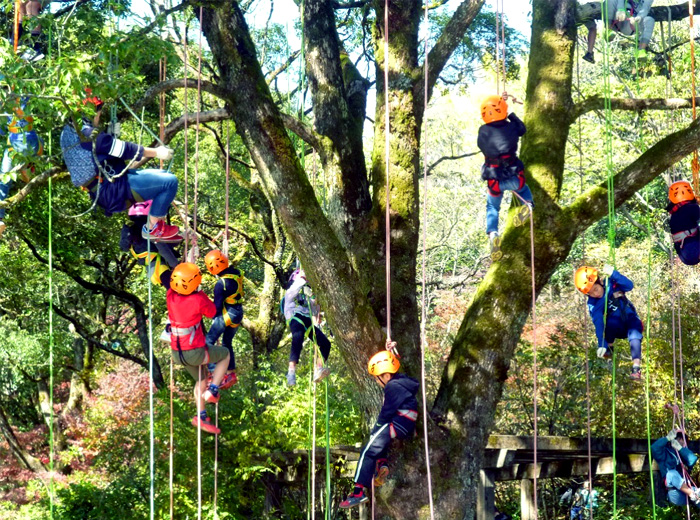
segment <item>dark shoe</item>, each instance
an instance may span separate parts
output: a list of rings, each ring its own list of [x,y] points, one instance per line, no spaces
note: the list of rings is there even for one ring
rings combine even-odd
[[[595,60],[593,52],[587,52],[583,55],[582,59],[592,64],[595,64]]]
[[[364,489],[358,494],[350,493],[344,501],[340,503],[339,507],[343,509],[348,509],[359,505],[368,501],[370,499],[366,495]]]
[[[637,381],[641,381],[642,380],[641,367],[639,366],[633,366],[632,370],[629,376],[631,380]]]

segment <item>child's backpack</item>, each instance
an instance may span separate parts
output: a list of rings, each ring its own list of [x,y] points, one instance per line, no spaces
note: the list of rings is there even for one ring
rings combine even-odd
[[[64,127],[60,139],[60,144],[65,163],[69,171],[72,183],[77,187],[81,187],[86,185],[96,177],[96,170],[91,150],[84,149],[81,145],[81,141],[72,124],[68,123]]]

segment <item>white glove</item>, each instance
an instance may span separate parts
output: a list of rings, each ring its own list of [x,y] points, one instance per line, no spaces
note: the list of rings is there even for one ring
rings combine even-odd
[[[693,488],[692,492],[690,496],[690,500],[696,504],[700,504],[700,495],[698,489],[699,488]]]
[[[611,276],[613,274],[614,268],[613,266],[609,264],[605,264],[601,272],[607,276]]]
[[[165,161],[172,159],[173,155],[173,150],[164,146],[160,146],[155,149],[156,151],[156,158]]]
[[[682,431],[679,427],[675,426],[669,431],[669,432],[666,437],[669,442],[673,442],[676,438],[678,433]]]
[[[603,347],[599,347],[597,350],[597,357],[602,359],[603,358],[604,358],[607,353],[607,348]]]
[[[679,441],[674,438],[671,442],[671,446],[677,451],[681,451],[681,450],[683,447],[680,443]]]
[[[627,12],[624,10],[618,10],[615,16],[615,20],[618,22],[624,22],[627,18]]]
[[[629,20],[630,24],[633,26],[641,22],[641,17],[637,16],[638,17],[631,17]]]

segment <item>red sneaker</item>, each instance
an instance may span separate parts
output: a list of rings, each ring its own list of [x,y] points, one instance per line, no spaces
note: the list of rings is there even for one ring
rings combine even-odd
[[[214,404],[219,402],[220,397],[218,391],[214,393],[209,389],[207,389],[203,395],[204,399],[208,403]]]
[[[208,417],[202,421],[197,415],[191,421],[192,425],[206,432],[217,435],[221,432],[219,428],[212,424],[210,418]]]
[[[224,390],[229,388],[237,383],[237,376],[235,372],[231,372],[226,374],[219,385],[219,390]]]
[[[149,239],[154,242],[179,242],[185,239],[180,233],[179,227],[167,224],[164,220],[159,220],[153,228],[149,230],[146,225],[142,228],[142,237],[145,239]]]
[[[363,490],[358,494],[350,493],[344,501],[340,503],[339,507],[342,509],[348,509],[369,501],[369,496],[368,498],[363,488]]]

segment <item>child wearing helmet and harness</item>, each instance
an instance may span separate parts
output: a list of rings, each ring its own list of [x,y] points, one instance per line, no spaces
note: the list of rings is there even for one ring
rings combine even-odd
[[[331,346],[330,342],[321,329],[312,321],[312,314],[318,322],[320,314],[320,307],[315,303],[315,299],[306,279],[304,269],[298,269],[291,274],[289,286],[286,291],[282,302],[283,312],[292,336],[292,340],[287,377],[288,386],[296,386],[296,367],[299,361],[305,338],[310,335],[315,344],[318,345],[323,361],[319,359],[314,374],[313,383],[318,383],[330,374],[330,369],[324,366],[328,359]]]
[[[238,330],[243,318],[242,300],[243,296],[243,273],[234,266],[230,265],[227,257],[219,250],[212,250],[205,257],[205,264],[210,273],[218,278],[214,290],[214,303],[217,311],[206,338],[207,345],[215,345],[219,338],[223,334],[223,345],[229,352],[229,361],[226,375],[220,385],[220,389],[226,389],[237,383],[235,356],[232,345],[233,339]]]
[[[638,36],[639,47],[635,52],[635,57],[639,60],[646,60],[648,56],[647,49],[652,36],[655,22],[654,18],[649,14],[654,0],[607,0],[607,16],[609,31],[607,35],[608,41],[612,41],[617,33],[627,36]],[[594,54],[594,48],[597,32],[595,20],[591,19],[584,24],[588,29],[588,48],[582,59],[591,63],[595,63]]]
[[[670,216],[670,230],[676,252],[683,263],[687,265],[697,265],[700,261],[700,236],[698,226],[700,219],[700,207],[689,183],[685,181],[676,181],[669,188],[669,196],[670,202],[666,208]]]
[[[200,269],[192,263],[182,263],[174,268],[169,278],[169,289],[166,295],[168,314],[171,325],[171,352],[173,361],[177,364],[183,365],[195,381],[194,396],[197,407],[197,414],[192,420],[192,425],[209,433],[219,434],[221,430],[212,424],[206,413],[205,403],[217,403],[219,399],[219,385],[225,375],[229,359],[228,351],[224,347],[207,346],[202,328],[203,316],[213,318],[216,311],[215,305],[205,293],[198,291],[201,281]],[[207,370],[206,365],[211,362],[216,364],[211,383],[207,386]],[[168,282],[167,272],[162,278],[164,284]]]
[[[174,151],[164,146],[154,148],[144,147],[135,143],[123,141],[108,133],[97,131],[104,104],[100,98],[92,95],[91,89],[85,89],[89,96],[83,100],[83,104],[94,104],[96,112],[91,125],[87,120],[81,130],[85,137],[90,137],[88,141],[82,142],[75,129],[70,121],[65,125],[61,134],[61,150],[73,184],[90,192],[91,200],[97,198],[97,202],[104,210],[106,216],[125,211],[130,203],[152,200],[147,223],[142,230],[142,237],[157,242],[181,242],[183,238],[178,227],[166,223],[165,219],[169,208],[177,193],[178,181],[176,176],[164,170],[156,169],[145,169],[139,170],[127,169],[127,161],[138,161],[144,158],[156,158],[162,160],[171,160]],[[116,177],[112,179],[104,179],[103,171]],[[96,134],[94,142],[91,138]]]
[[[384,390],[384,402],[371,433],[369,440],[362,450],[355,475],[355,483],[353,491],[339,506],[344,509],[356,506],[369,500],[366,490],[371,486],[374,479],[374,486],[382,486],[386,481],[389,471],[386,457],[392,440],[410,438],[414,435],[418,412],[418,403],[416,397],[419,387],[418,381],[398,372],[400,365],[399,361],[392,351],[396,343],[387,343],[387,350],[375,354],[368,362],[368,372]]]
[[[146,266],[152,283],[160,286],[162,275],[179,264],[179,255],[172,244],[156,242],[151,245],[150,257],[147,240],[142,237],[141,230],[146,223],[151,201],[135,203],[128,209],[129,223],[123,225],[121,232],[120,247],[123,251],[129,251],[136,260],[138,264]]]
[[[526,126],[514,113],[508,114],[508,106],[503,96],[488,96],[481,105],[481,113],[484,124],[479,128],[477,144],[486,161],[482,167],[482,179],[487,181],[488,187],[486,220],[487,226],[486,231],[489,237],[492,261],[498,261],[502,257],[500,237],[498,233],[498,219],[504,191],[511,190],[518,194],[526,203],[519,210],[514,219],[515,226],[523,225],[530,213],[533,198],[524,176],[524,165],[517,155],[518,139],[526,133]]]
[[[667,497],[669,502],[678,506],[685,506],[690,501],[700,508],[700,490],[692,484],[688,476],[698,459],[697,455],[685,446],[682,429],[674,426],[665,437],[660,438],[651,445],[652,458],[658,463],[660,473],[664,476],[664,483],[667,490]]]
[[[7,144],[0,168],[0,202],[7,198],[13,185],[14,172],[19,170],[19,174],[24,182],[30,182],[28,172],[34,173],[34,166],[31,162],[31,158],[43,156],[43,142],[33,128],[34,121],[32,116],[25,114],[28,98],[16,99],[16,105],[12,107],[13,115],[7,118],[7,127],[0,128],[0,136],[8,135]],[[6,214],[5,208],[0,208],[0,237],[7,227],[4,221]]]
[[[599,358],[606,358],[611,356],[609,346],[617,339],[628,338],[633,365],[630,375],[631,380],[641,381],[641,345],[643,326],[634,306],[626,297],[626,293],[634,288],[634,283],[607,264],[603,269],[603,274],[608,275],[607,279],[601,280],[597,269],[585,266],[578,269],[575,274],[575,286],[579,291],[588,296],[588,310],[594,324],[598,341],[597,354]]]

